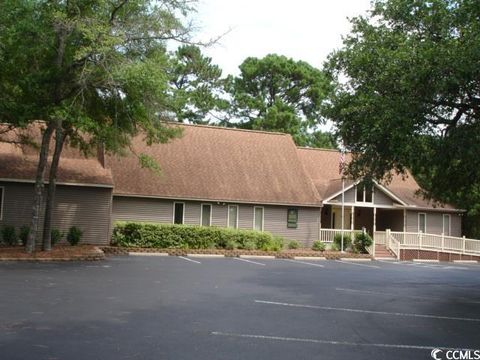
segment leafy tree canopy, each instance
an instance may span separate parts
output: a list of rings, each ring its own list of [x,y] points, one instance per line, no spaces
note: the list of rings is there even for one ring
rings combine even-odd
[[[302,61],[295,61],[284,56],[272,54],[260,59],[251,57],[246,59],[240,66],[240,75],[236,77],[229,77],[227,88],[232,100],[230,119],[227,125],[251,129],[285,132],[291,134],[298,145],[313,145],[322,135],[314,135],[321,120],[320,110],[328,89],[328,83],[323,72]]]
[[[347,149],[353,152],[355,157],[348,171],[356,177],[371,175],[379,180],[392,171],[402,173],[410,169],[426,190],[425,195],[468,209],[472,215],[480,211],[480,126],[479,117],[480,95],[480,1],[473,0],[375,0],[369,16],[351,19],[353,30],[344,40],[343,47],[330,56],[327,68],[335,84],[335,90],[329,100],[330,105],[325,115],[333,120]]]

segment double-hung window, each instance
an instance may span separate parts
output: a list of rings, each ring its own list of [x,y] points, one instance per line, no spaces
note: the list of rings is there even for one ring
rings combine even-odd
[[[3,212],[4,196],[4,187],[0,187],[0,220],[2,220],[3,216]]]
[[[184,222],[184,214],[185,204],[181,202],[174,202],[174,216],[173,220],[174,224],[183,224]]]
[[[201,209],[201,225],[204,226],[211,226],[212,214],[212,205],[210,204],[202,204]]]
[[[238,205],[228,205],[228,227],[233,228],[238,228]]]
[[[451,234],[451,216],[448,214],[444,214],[443,217],[443,234],[447,236],[450,236]]]
[[[293,208],[289,208],[287,211],[287,228],[297,228],[298,224],[298,209]]]
[[[419,213],[418,216],[418,231],[424,233],[426,233],[426,213]]]
[[[254,207],[254,229],[258,231],[263,231],[264,223],[264,208],[262,207]]]

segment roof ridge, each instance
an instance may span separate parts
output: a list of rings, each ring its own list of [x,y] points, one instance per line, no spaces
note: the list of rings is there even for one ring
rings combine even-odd
[[[297,146],[297,149],[304,150],[312,150],[328,152],[335,152],[340,153],[340,150],[336,149],[326,148],[319,148],[311,147],[301,146]]]
[[[276,131],[259,130],[251,129],[246,129],[229,127],[216,125],[191,124],[187,123],[181,123],[173,121],[168,121],[165,123],[183,126],[198,127],[203,128],[216,129],[223,130],[238,131],[242,132],[259,133],[272,135],[276,135],[291,136],[290,134]]]

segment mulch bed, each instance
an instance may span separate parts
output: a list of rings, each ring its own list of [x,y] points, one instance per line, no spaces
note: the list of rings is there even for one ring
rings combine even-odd
[[[354,258],[371,258],[371,255],[367,254],[358,254],[346,252],[342,253],[338,251],[315,251],[308,249],[283,250],[278,252],[270,251],[248,250],[236,250],[214,249],[169,249],[125,247],[106,246],[101,248],[106,255],[128,255],[129,252],[165,253],[167,253],[171,256],[185,256],[188,254],[210,254],[223,255],[227,257],[237,257],[241,255],[272,256],[283,259],[291,259],[296,256],[301,257],[324,257],[327,259]]]
[[[76,246],[62,245],[56,245],[50,252],[40,251],[38,250],[31,254],[26,253],[23,246],[9,247],[0,247],[0,261],[93,261],[106,259],[103,251],[96,246],[90,245],[80,245]]]

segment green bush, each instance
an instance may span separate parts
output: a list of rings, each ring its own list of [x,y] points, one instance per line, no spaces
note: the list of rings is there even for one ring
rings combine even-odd
[[[344,233],[343,238],[343,249],[345,250],[351,247],[352,243],[352,241],[351,237],[349,233]],[[341,247],[341,234],[336,234],[334,238],[334,243],[340,251]]]
[[[317,251],[325,251],[326,247],[325,243],[324,243],[321,241],[314,241],[312,246],[312,250]]]
[[[73,246],[77,245],[80,241],[83,234],[83,232],[78,228],[74,226],[71,226],[69,230],[67,236],[67,241]]]
[[[13,246],[18,244],[18,239],[15,228],[14,226],[6,225],[4,225],[1,231],[2,235],[2,241],[7,245]]]
[[[283,238],[277,237],[273,237],[269,232],[261,232],[250,230],[242,230],[226,228],[194,226],[190,225],[178,225],[164,224],[124,222],[120,222],[115,224],[112,235],[111,245],[130,247],[167,248],[173,248],[204,249],[208,248],[227,249],[263,250],[268,251],[280,251],[283,247]]]
[[[373,241],[371,237],[366,233],[362,232],[360,233],[356,233],[355,236],[354,249],[359,252],[364,254],[368,253],[367,248],[372,245]]]
[[[340,246],[335,243],[332,243],[331,247],[329,248],[333,251],[340,251]]]
[[[25,225],[21,227],[19,233],[19,238],[23,246],[25,246],[28,240],[28,238],[30,231],[30,227],[27,225]]]
[[[53,246],[61,241],[65,234],[60,231],[61,230],[56,229],[52,229],[51,232],[51,245]]]
[[[293,240],[288,243],[288,249],[298,249],[300,247],[300,243],[297,241]]]

